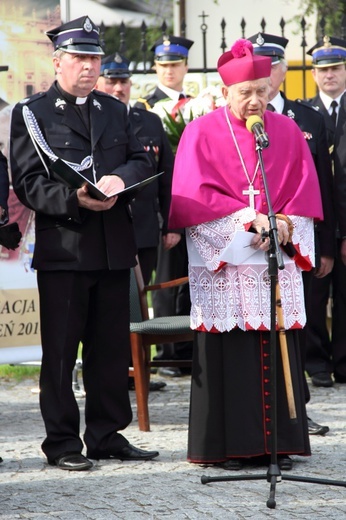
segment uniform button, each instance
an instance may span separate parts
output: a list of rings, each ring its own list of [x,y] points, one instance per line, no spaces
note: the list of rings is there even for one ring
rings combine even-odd
[[[69,140],[68,142],[67,140],[65,143],[66,146],[69,146],[70,144]]]

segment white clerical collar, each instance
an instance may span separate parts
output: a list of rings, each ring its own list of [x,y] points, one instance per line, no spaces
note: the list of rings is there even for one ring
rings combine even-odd
[[[181,91],[177,91],[173,89],[169,88],[165,86],[161,83],[159,81],[158,86],[158,88],[164,92],[171,100],[178,102],[180,94],[182,93]]]
[[[75,102],[76,105],[81,105],[85,104],[88,98],[89,97],[76,97]]]
[[[340,94],[337,98],[333,98],[329,96],[320,90],[319,93],[319,95],[327,111],[329,111],[332,101],[336,101],[338,104],[339,105],[340,104],[340,100],[344,92]]]

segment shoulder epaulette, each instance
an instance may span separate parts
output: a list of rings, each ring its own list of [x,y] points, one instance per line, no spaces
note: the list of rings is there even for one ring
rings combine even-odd
[[[21,104],[29,104],[34,101],[38,99],[40,99],[46,95],[46,92],[39,92],[35,94],[34,94],[31,96],[23,99],[18,102]]]
[[[318,111],[318,107],[315,106],[308,101],[310,100],[304,100],[300,98],[298,98],[294,101],[310,109],[313,109],[314,111]]]

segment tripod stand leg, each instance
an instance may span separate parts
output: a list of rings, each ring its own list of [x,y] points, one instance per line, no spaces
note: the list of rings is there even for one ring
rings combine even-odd
[[[281,481],[281,472],[279,467],[278,464],[273,461],[270,463],[267,474],[267,480],[270,484],[270,491],[269,498],[267,501],[267,507],[271,509],[274,509],[276,505],[275,497],[276,487],[276,483]],[[275,453],[274,459],[276,460],[276,455]]]
[[[268,508],[273,509],[275,509],[276,505],[275,495],[276,487],[276,477],[274,476],[271,477],[270,486],[270,494],[266,504]]]

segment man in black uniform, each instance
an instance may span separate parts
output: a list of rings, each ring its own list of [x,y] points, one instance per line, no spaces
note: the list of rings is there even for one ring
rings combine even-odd
[[[131,87],[131,74],[128,60],[118,53],[102,58],[100,75],[95,88],[114,96],[126,104],[134,133],[151,157],[156,167],[156,173],[165,172],[158,179],[142,189],[131,203],[139,261],[145,285],[149,283],[157,262],[157,249],[160,237],[160,224],[162,236],[166,243],[167,250],[176,245],[168,230],[168,219],[171,196],[171,190],[174,156],[160,118],[154,113],[131,107],[130,103]]]
[[[152,175],[152,164],[142,146],[132,133],[125,105],[112,97],[93,90],[99,75],[102,51],[99,41],[99,30],[88,17],[81,17],[46,33],[54,44],[53,63],[57,79],[47,92],[36,94],[17,104],[12,112],[10,150],[14,190],[21,202],[36,212],[36,241],[33,262],[37,275],[40,303],[41,336],[43,353],[40,380],[40,404],[47,435],[41,447],[50,464],[66,470],[89,470],[93,463],[82,455],[83,445],[79,432],[80,420],[78,407],[72,388],[72,375],[80,341],[83,345],[83,379],[86,392],[84,441],[88,457],[97,459],[148,460],[158,456],[158,451],[145,451],[135,447],[119,432],[127,427],[132,418],[128,389],[128,370],[130,355],[129,330],[129,292],[130,268],[135,265],[136,246],[131,216],[126,196],[113,194]],[[54,162],[54,156],[69,162],[108,196],[106,200],[92,199],[85,184],[76,190],[52,175],[48,155]]]
[[[6,225],[9,221],[8,203],[9,191],[9,181],[7,163],[7,159],[0,150],[0,251],[2,246],[8,249],[14,250],[18,247],[21,236],[22,236],[17,223],[13,223],[9,225]]]
[[[285,57],[285,49],[289,40],[279,36],[259,32],[248,39],[254,44],[254,54],[272,56],[271,81],[268,109],[285,115],[294,120],[302,131],[313,157],[318,175],[321,191],[324,216],[324,220],[316,225],[316,266],[314,271],[304,271],[303,275],[307,320],[307,324],[301,334],[302,349],[301,349],[303,365],[304,366],[306,344],[310,321],[314,321],[315,317],[312,311],[314,295],[310,291],[313,278],[321,279],[328,275],[333,267],[335,252],[335,220],[333,202],[333,181],[331,164],[327,142],[326,131],[323,117],[307,103],[299,99],[295,101],[287,99],[284,93],[279,90],[285,78],[288,66]],[[308,418],[309,434],[324,434],[330,429],[326,426],[321,426]],[[306,401],[310,399],[309,389],[304,377]]]
[[[341,285],[337,300],[334,304],[334,315],[336,320],[340,319],[344,320],[345,315],[341,316],[341,310],[346,308],[346,208],[346,93],[344,93],[340,101],[340,109],[338,117],[338,124],[336,129],[335,140],[334,169],[336,192],[335,198],[336,202],[336,211],[338,224],[339,238],[338,261],[336,265],[336,271],[337,279]],[[345,332],[341,337],[341,324],[334,323],[333,332],[333,349],[334,377],[336,382],[342,383],[346,383],[346,361]],[[340,335],[336,335],[339,331]]]
[[[157,265],[157,255],[161,229],[161,236],[164,241],[167,250],[176,245],[179,236],[175,233],[169,233],[168,224],[174,156],[160,118],[155,114],[146,110],[131,107],[130,103],[131,87],[131,74],[128,60],[118,53],[102,58],[100,75],[95,88],[116,97],[126,105],[134,133],[151,157],[156,167],[156,173],[164,172],[158,179],[141,190],[131,204],[138,255],[144,282],[147,286]],[[155,391],[165,387],[166,383],[162,381],[150,381],[150,390]],[[129,382],[130,389],[134,388],[134,380],[130,377]]]
[[[343,233],[337,230],[337,243],[336,256],[333,270],[330,275],[322,279],[314,279],[311,290],[313,294],[313,311],[315,318],[310,327],[311,333],[308,337],[306,367],[314,386],[331,387],[335,382],[346,383],[346,333],[344,327],[344,321],[346,314],[346,267],[342,259]],[[341,133],[342,122],[339,116],[340,103],[346,87],[346,40],[326,36],[309,50],[308,54],[312,55],[312,73],[319,90],[318,94],[308,101],[322,113],[326,123],[328,143],[333,163],[337,162],[344,152],[342,140],[336,143],[336,133]],[[330,294],[330,285],[332,285],[332,332],[331,337],[326,326],[325,311]],[[340,177],[335,176],[335,189],[336,199],[339,199],[341,187],[339,185]],[[342,223],[338,217],[340,227]]]
[[[150,49],[154,54],[154,66],[158,80],[158,84],[154,91],[147,97],[138,99],[134,106],[138,108],[150,109],[158,102],[165,99],[177,102],[187,96],[183,89],[183,82],[188,69],[187,63],[189,50],[194,42],[186,38],[173,36],[164,36],[157,40]],[[172,248],[167,248],[165,236],[159,246],[158,262],[156,273],[156,283],[187,276],[188,272],[188,263],[186,245],[183,230],[171,230],[171,239],[177,244]],[[186,315],[190,314],[190,307],[189,286],[186,284],[180,287],[156,292],[153,296],[153,306],[155,316]],[[192,358],[192,342],[158,345],[156,359],[179,359],[183,360]],[[159,369],[161,375],[177,377],[190,372],[190,369],[168,367]]]

